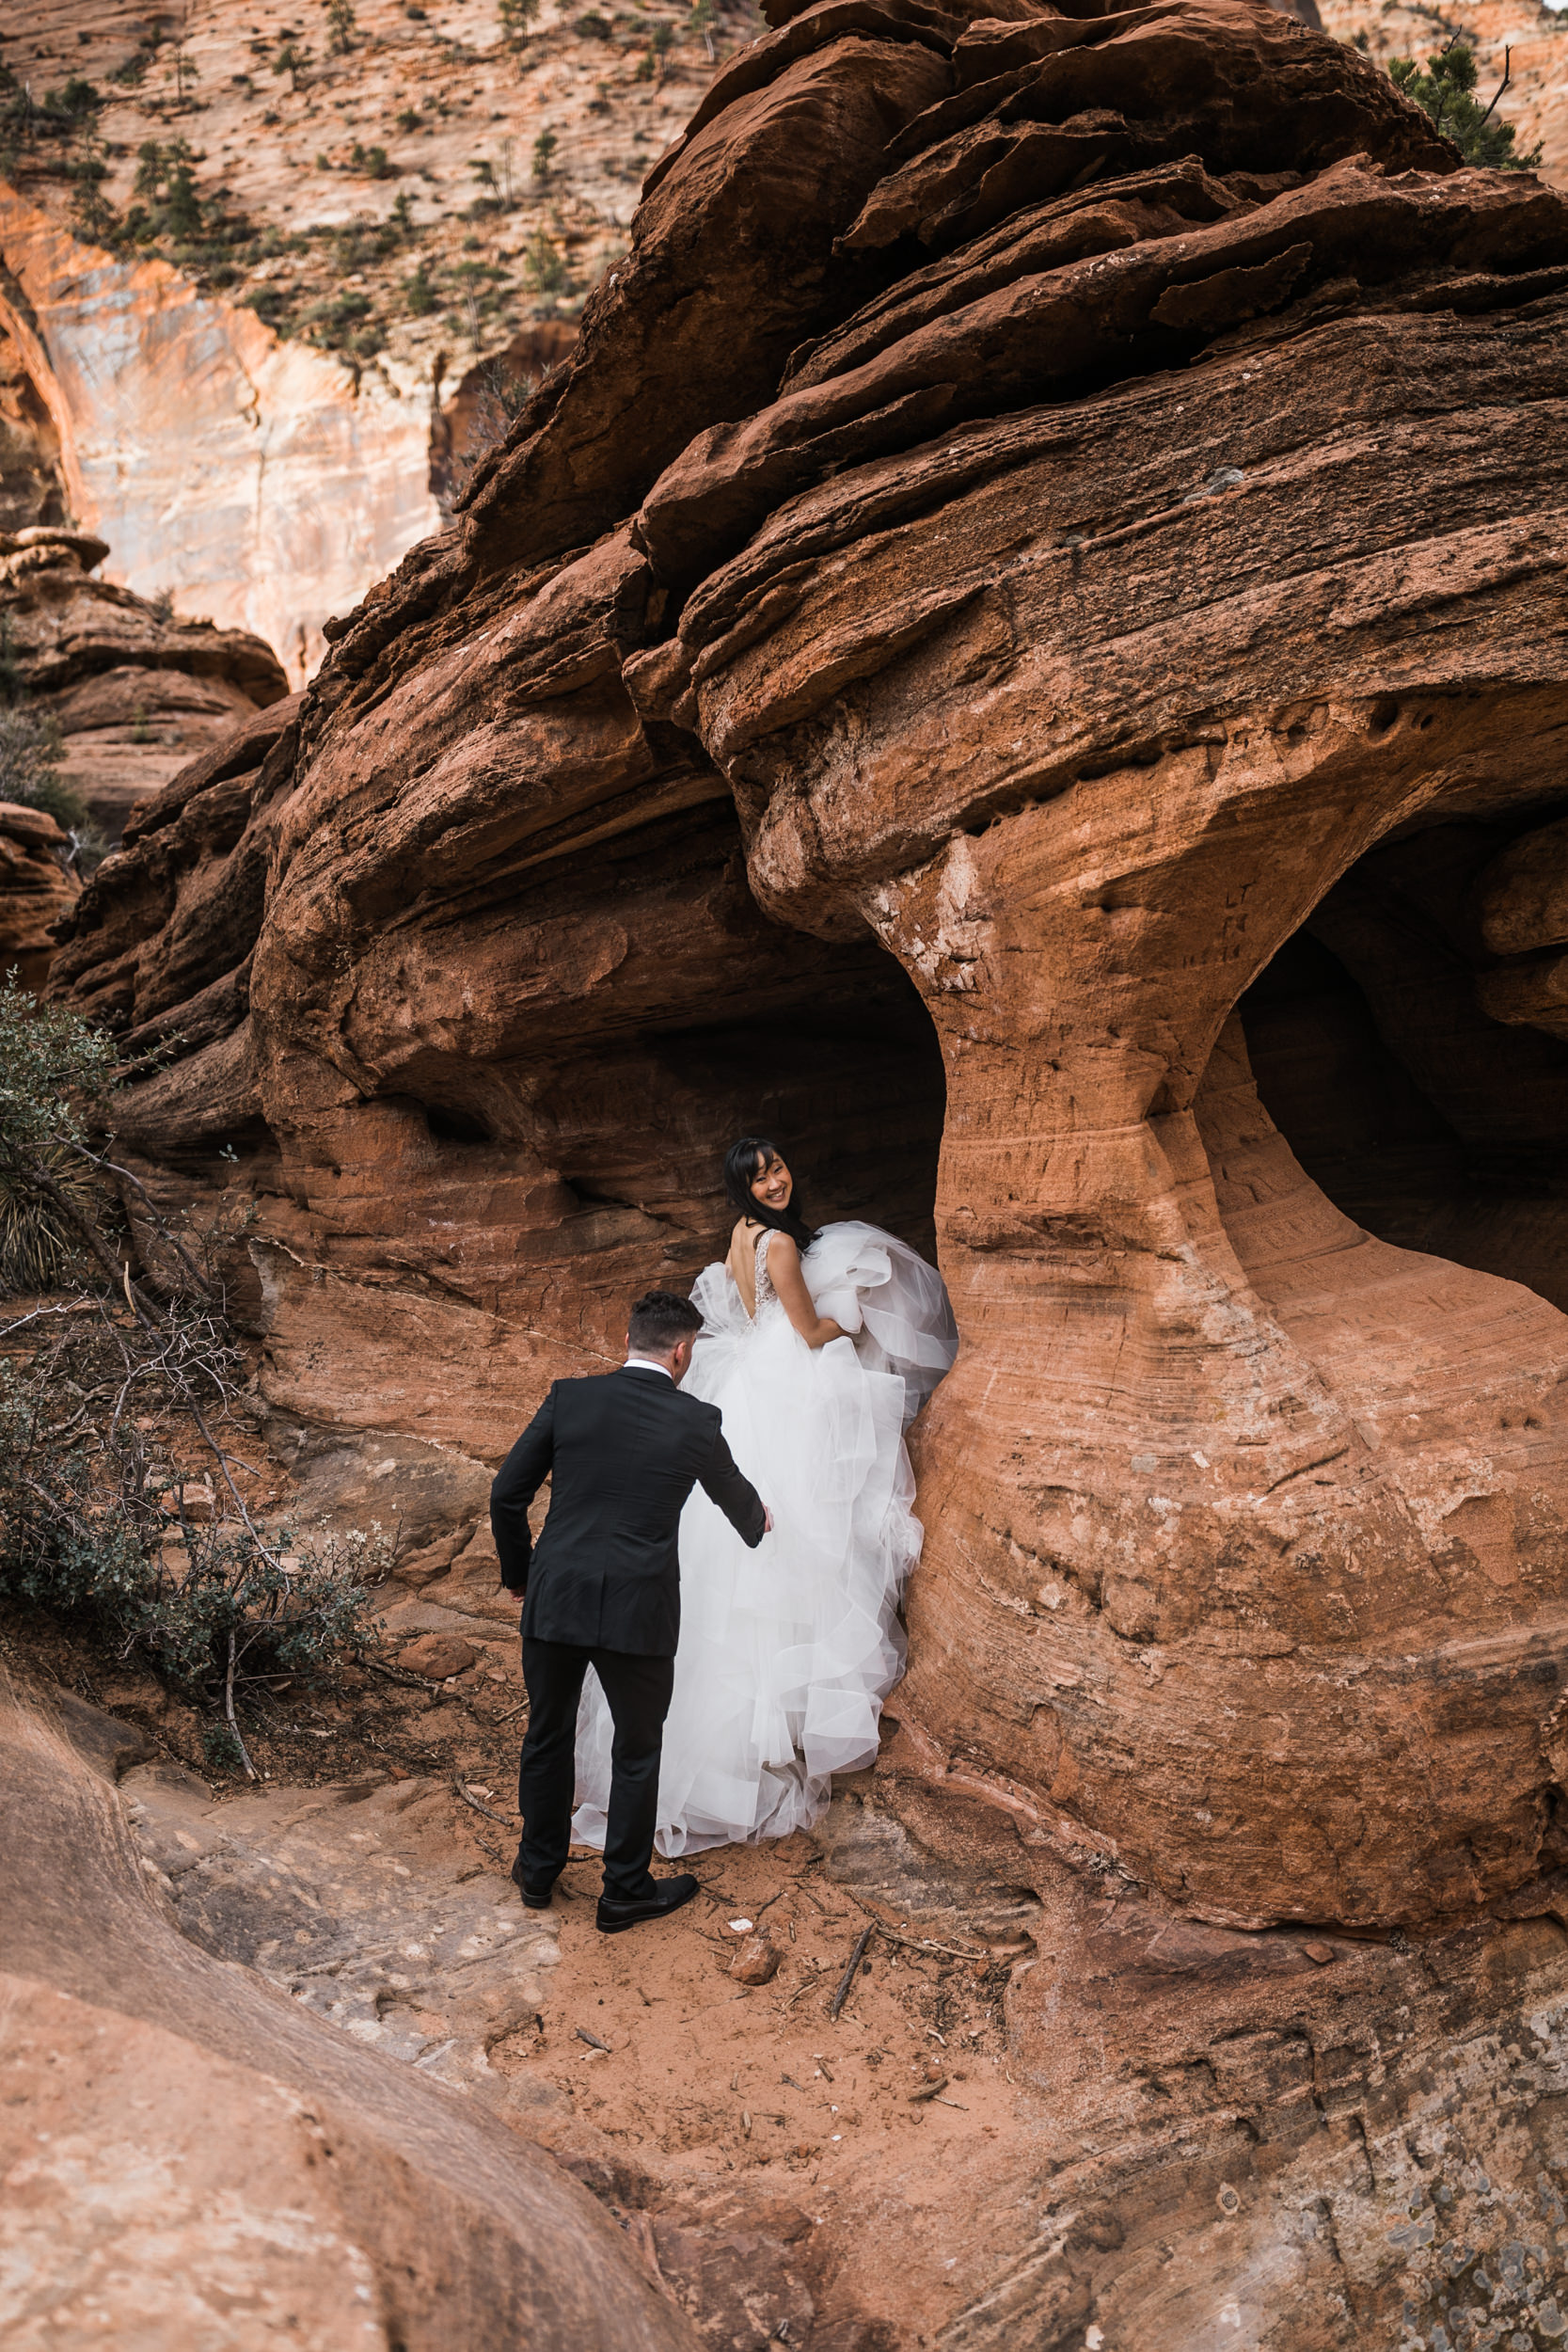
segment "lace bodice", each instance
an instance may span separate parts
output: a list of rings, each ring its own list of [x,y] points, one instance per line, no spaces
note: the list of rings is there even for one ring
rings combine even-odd
[[[755,1244],[754,1260],[754,1281],[755,1306],[752,1322],[759,1323],[769,1309],[782,1311],[782,1304],[773,1286],[768,1265],[768,1249],[773,1236],[773,1229],[766,1227]]]

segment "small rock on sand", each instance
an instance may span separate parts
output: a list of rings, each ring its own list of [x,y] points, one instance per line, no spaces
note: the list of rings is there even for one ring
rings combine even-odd
[[[761,1932],[754,1932],[747,1938],[731,1965],[729,1973],[734,1979],[745,1985],[761,1985],[769,1982],[780,1965],[781,1954]]]
[[[434,1632],[417,1638],[397,1654],[397,1662],[401,1668],[433,1682],[442,1681],[465,1671],[474,1663],[477,1654],[473,1647],[461,1638]]]

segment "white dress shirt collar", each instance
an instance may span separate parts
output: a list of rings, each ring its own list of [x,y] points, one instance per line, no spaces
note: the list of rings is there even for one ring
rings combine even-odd
[[[648,1369],[657,1371],[673,1381],[673,1375],[666,1365],[654,1359],[646,1359],[632,1355],[626,1359],[622,1369]]]

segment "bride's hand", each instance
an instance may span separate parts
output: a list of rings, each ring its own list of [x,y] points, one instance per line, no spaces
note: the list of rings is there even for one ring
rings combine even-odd
[[[765,1506],[765,1523],[764,1534],[769,1534],[773,1531],[774,1521],[772,1512]]]
[[[819,1316],[804,1279],[798,1246],[791,1236],[777,1232],[769,1243],[767,1261],[768,1273],[776,1294],[793,1327],[814,1351],[846,1335],[842,1326],[830,1317]]]

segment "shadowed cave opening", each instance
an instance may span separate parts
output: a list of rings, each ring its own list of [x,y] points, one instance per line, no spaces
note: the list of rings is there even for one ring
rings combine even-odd
[[[1540,813],[1513,825],[1453,822],[1378,846],[1354,866],[1265,968],[1237,1006],[1260,1100],[1306,1173],[1343,1213],[1383,1241],[1517,1280],[1568,1311],[1568,1043],[1535,1027],[1491,1019],[1480,1000],[1479,984],[1511,961],[1487,951],[1481,909],[1499,855],[1544,818]]]
[[[588,1040],[533,1068],[523,1086],[507,1070],[455,1060],[423,1073],[423,1084],[384,1098],[420,1118],[434,1154],[425,1184],[484,1198],[483,1188],[512,1172],[523,1136],[576,1201],[561,1228],[568,1248],[612,1285],[634,1278],[622,1249],[640,1249],[644,1279],[657,1270],[646,1248],[663,1237],[663,1280],[680,1280],[725,1246],[732,1215],[722,1192],[722,1158],[741,1133],[770,1136],[790,1162],[813,1223],[857,1217],[887,1227],[934,1263],[937,1170],[946,1107],[945,1076],[938,1037],[921,995],[897,961],[872,939],[832,946],[780,931],[792,970],[753,994],[744,985],[694,1001],[689,1023],[650,1025]],[[539,1245],[522,1242],[519,1261]]]
[[[562,1087],[559,1170],[586,1207],[633,1202],[651,1209],[671,1184],[709,1214],[715,1233],[727,1232],[731,1214],[721,1192],[722,1154],[738,1134],[771,1136],[789,1160],[810,1219],[862,1218],[886,1227],[936,1263],[935,1196],[946,1098],[944,1069],[936,1032],[919,993],[895,959],[870,943],[835,958],[832,975],[791,1003],[774,1004],[748,1018],[644,1033],[629,1050],[598,1055],[592,1076],[579,1065]],[[547,1090],[538,1107],[546,1117],[558,1106]]]

